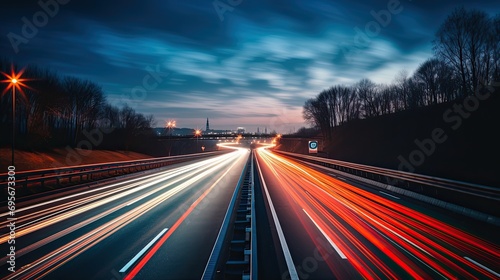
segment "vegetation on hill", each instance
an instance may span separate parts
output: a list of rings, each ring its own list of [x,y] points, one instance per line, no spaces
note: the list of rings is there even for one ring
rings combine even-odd
[[[319,156],[327,157],[339,160],[399,170],[481,184],[500,187],[500,178],[498,174],[498,160],[500,156],[500,136],[497,132],[500,118],[500,94],[491,94],[489,98],[478,103],[476,110],[466,111],[465,118],[455,113],[449,118],[445,118],[446,112],[453,112],[454,107],[463,105],[464,99],[366,119],[355,120],[336,127],[332,130],[332,139],[326,143],[320,136]],[[308,140],[318,139],[318,134],[305,136],[301,135],[285,135],[280,140],[277,148],[284,151],[308,154],[307,144]]]
[[[68,146],[73,148],[90,149],[100,148],[103,137],[112,138],[115,144],[112,149],[134,150],[142,137],[153,134],[151,128],[155,123],[152,115],[148,116],[138,113],[127,104],[120,108],[112,105],[107,101],[102,89],[99,85],[91,81],[74,77],[62,76],[54,72],[31,65],[22,68],[18,65],[0,59],[0,71],[6,76],[4,82],[0,84],[0,89],[3,93],[0,99],[0,130],[2,134],[0,141],[0,146],[8,146],[12,141],[12,96],[9,76],[22,74],[19,82],[20,86],[16,90],[15,125],[15,142],[17,148],[28,150],[41,150]]]
[[[497,172],[500,138],[496,132],[500,115],[500,98],[498,94],[500,87],[500,14],[493,17],[482,11],[461,8],[454,10],[436,32],[434,43],[435,54],[425,62],[411,75],[404,71],[400,72],[391,85],[379,85],[366,78],[353,85],[335,85],[322,91],[314,98],[307,100],[303,108],[303,118],[312,125],[313,129],[303,129],[294,137],[313,137],[315,128],[323,138],[321,155],[341,160],[491,185],[500,186]],[[277,148],[295,152],[307,153],[307,146],[299,139],[289,139],[285,137]]]
[[[361,119],[367,119],[394,113],[453,101],[466,98],[468,105],[474,106],[475,100],[499,87],[500,79],[500,14],[492,18],[486,12],[475,10],[467,10],[461,7],[452,12],[437,31],[434,43],[435,56],[422,63],[412,76],[405,71],[400,72],[396,77],[394,83],[387,85],[378,85],[368,79],[363,79],[353,85],[335,85],[319,93],[317,97],[307,100],[303,108],[304,119],[319,129],[327,140],[332,140],[332,129],[342,124]],[[461,110],[456,107],[455,111]]]
[[[94,164],[108,162],[133,160],[153,158],[147,155],[133,152],[119,151],[106,151],[100,150],[84,151],[87,156],[77,156],[81,151],[77,149],[72,151],[61,148],[56,148],[52,150],[40,152],[22,151],[20,150],[16,151],[16,171],[22,171],[42,169],[64,167],[75,165]],[[0,170],[7,170],[7,167],[11,164],[10,159],[11,150],[8,148],[0,148]]]

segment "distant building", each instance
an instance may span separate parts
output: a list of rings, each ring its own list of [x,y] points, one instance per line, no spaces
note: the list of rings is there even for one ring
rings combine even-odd
[[[245,132],[245,128],[243,127],[238,127],[236,133],[239,134],[244,134]]]
[[[194,129],[190,128],[179,128],[175,127],[170,130],[168,130],[163,127],[156,127],[158,128],[154,128],[155,134],[158,136],[189,136],[194,134]]]
[[[210,126],[209,118],[207,118],[206,123],[206,128],[204,132],[205,135],[221,135],[232,134],[232,131],[230,130],[221,130],[211,129]]]
[[[231,131],[229,130],[219,130],[211,129],[207,132],[204,133],[207,135],[220,135],[231,134]]]

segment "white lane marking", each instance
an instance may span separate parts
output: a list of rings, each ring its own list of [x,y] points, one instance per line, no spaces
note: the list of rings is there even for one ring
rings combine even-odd
[[[126,272],[142,255],[159,239],[168,229],[169,228],[165,228],[152,240],[140,251],[119,271],[121,273]]]
[[[493,274],[497,277],[500,277],[500,274],[485,266],[470,258],[466,256],[464,256],[465,259],[471,262],[484,269]]]
[[[380,226],[384,227],[384,228],[397,236],[403,240],[417,248],[430,256],[432,256],[431,254],[416,244],[412,242],[398,233],[392,230],[378,221],[371,217],[367,214],[364,212],[360,211],[361,209],[351,207],[350,204],[348,205],[324,190],[325,189],[319,188],[319,190],[320,190],[330,197],[343,205],[352,211],[353,211],[364,216]]]
[[[346,255],[342,252],[342,251],[330,238],[319,226],[312,218],[305,209],[302,209],[309,218],[323,235],[334,249],[335,249],[342,259],[347,259]]]
[[[223,243],[223,239],[225,238],[225,234],[229,229],[224,230],[229,223],[231,216],[231,212],[229,210],[234,210],[236,203],[235,201],[232,209],[231,209],[231,204],[233,200],[237,200],[237,192],[242,188],[244,177],[244,173],[242,173],[229,203],[223,220],[216,239],[212,248],[211,252],[201,279],[211,279],[215,276],[212,275],[212,278],[210,278],[210,274],[209,268],[212,264],[216,264],[218,256],[214,254],[217,247]],[[213,184],[212,184],[211,188],[218,184],[220,180],[226,176],[238,162],[236,160],[217,181]]]
[[[266,194],[267,200],[269,204],[272,215],[281,245],[289,272],[290,278],[292,280],[298,280],[299,278],[290,253],[287,243],[285,239],[284,234],[279,221],[271,199],[265,182],[263,176],[258,159],[257,161],[257,165],[260,176],[264,190]]]
[[[379,191],[380,193],[385,195],[396,199],[400,199],[400,198],[395,196],[382,191]]]
[[[145,197],[142,196],[126,204],[126,206],[129,206],[143,199]]]
[[[382,236],[390,242],[401,249],[402,250],[424,265],[444,279],[448,279],[445,276],[416,256],[407,250],[396,242],[380,231],[369,224],[365,221],[363,221],[364,223]],[[399,237],[413,245],[416,246],[416,245],[398,235]],[[423,251],[431,256],[430,254],[425,251]],[[417,248],[418,248],[422,250],[421,248],[417,246]]]

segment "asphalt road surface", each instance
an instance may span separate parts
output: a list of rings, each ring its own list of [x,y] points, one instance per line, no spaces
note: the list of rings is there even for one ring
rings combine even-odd
[[[257,226],[259,279],[500,279],[500,240],[497,227],[468,219],[418,201],[385,192],[341,176],[332,170],[300,162],[261,148],[256,150],[256,162],[254,171]],[[59,193],[17,202],[15,219],[11,221],[5,206],[0,213],[0,250],[4,256],[1,260],[0,277],[6,279],[166,279],[201,279],[232,196],[249,156],[249,149],[235,147],[235,152],[178,164],[136,176],[119,178],[113,182]]]
[[[65,195],[50,196],[17,204],[15,226],[15,245],[9,245],[9,223],[7,214],[2,214],[2,228],[0,240],[0,250],[5,257],[1,260],[0,277],[5,278],[36,278],[44,276],[49,279],[200,279],[206,265],[233,192],[249,155],[249,149],[239,149],[230,153],[180,164],[138,178],[122,180],[99,187],[85,189]],[[15,246],[15,272],[9,271],[9,258],[10,246]]]
[[[351,182],[345,178],[340,178],[326,169],[319,170],[261,148],[257,150],[258,167],[263,178],[263,187],[267,189],[284,237],[281,246],[285,255],[289,254],[290,261],[281,273],[281,279],[474,279],[500,279],[500,253],[498,229],[492,226],[461,219],[443,210]]]

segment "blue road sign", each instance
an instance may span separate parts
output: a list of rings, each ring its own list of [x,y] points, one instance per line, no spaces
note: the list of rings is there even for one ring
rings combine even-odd
[[[318,151],[317,152],[318,145],[318,141],[309,141],[308,145],[309,151],[309,153],[317,153]]]

